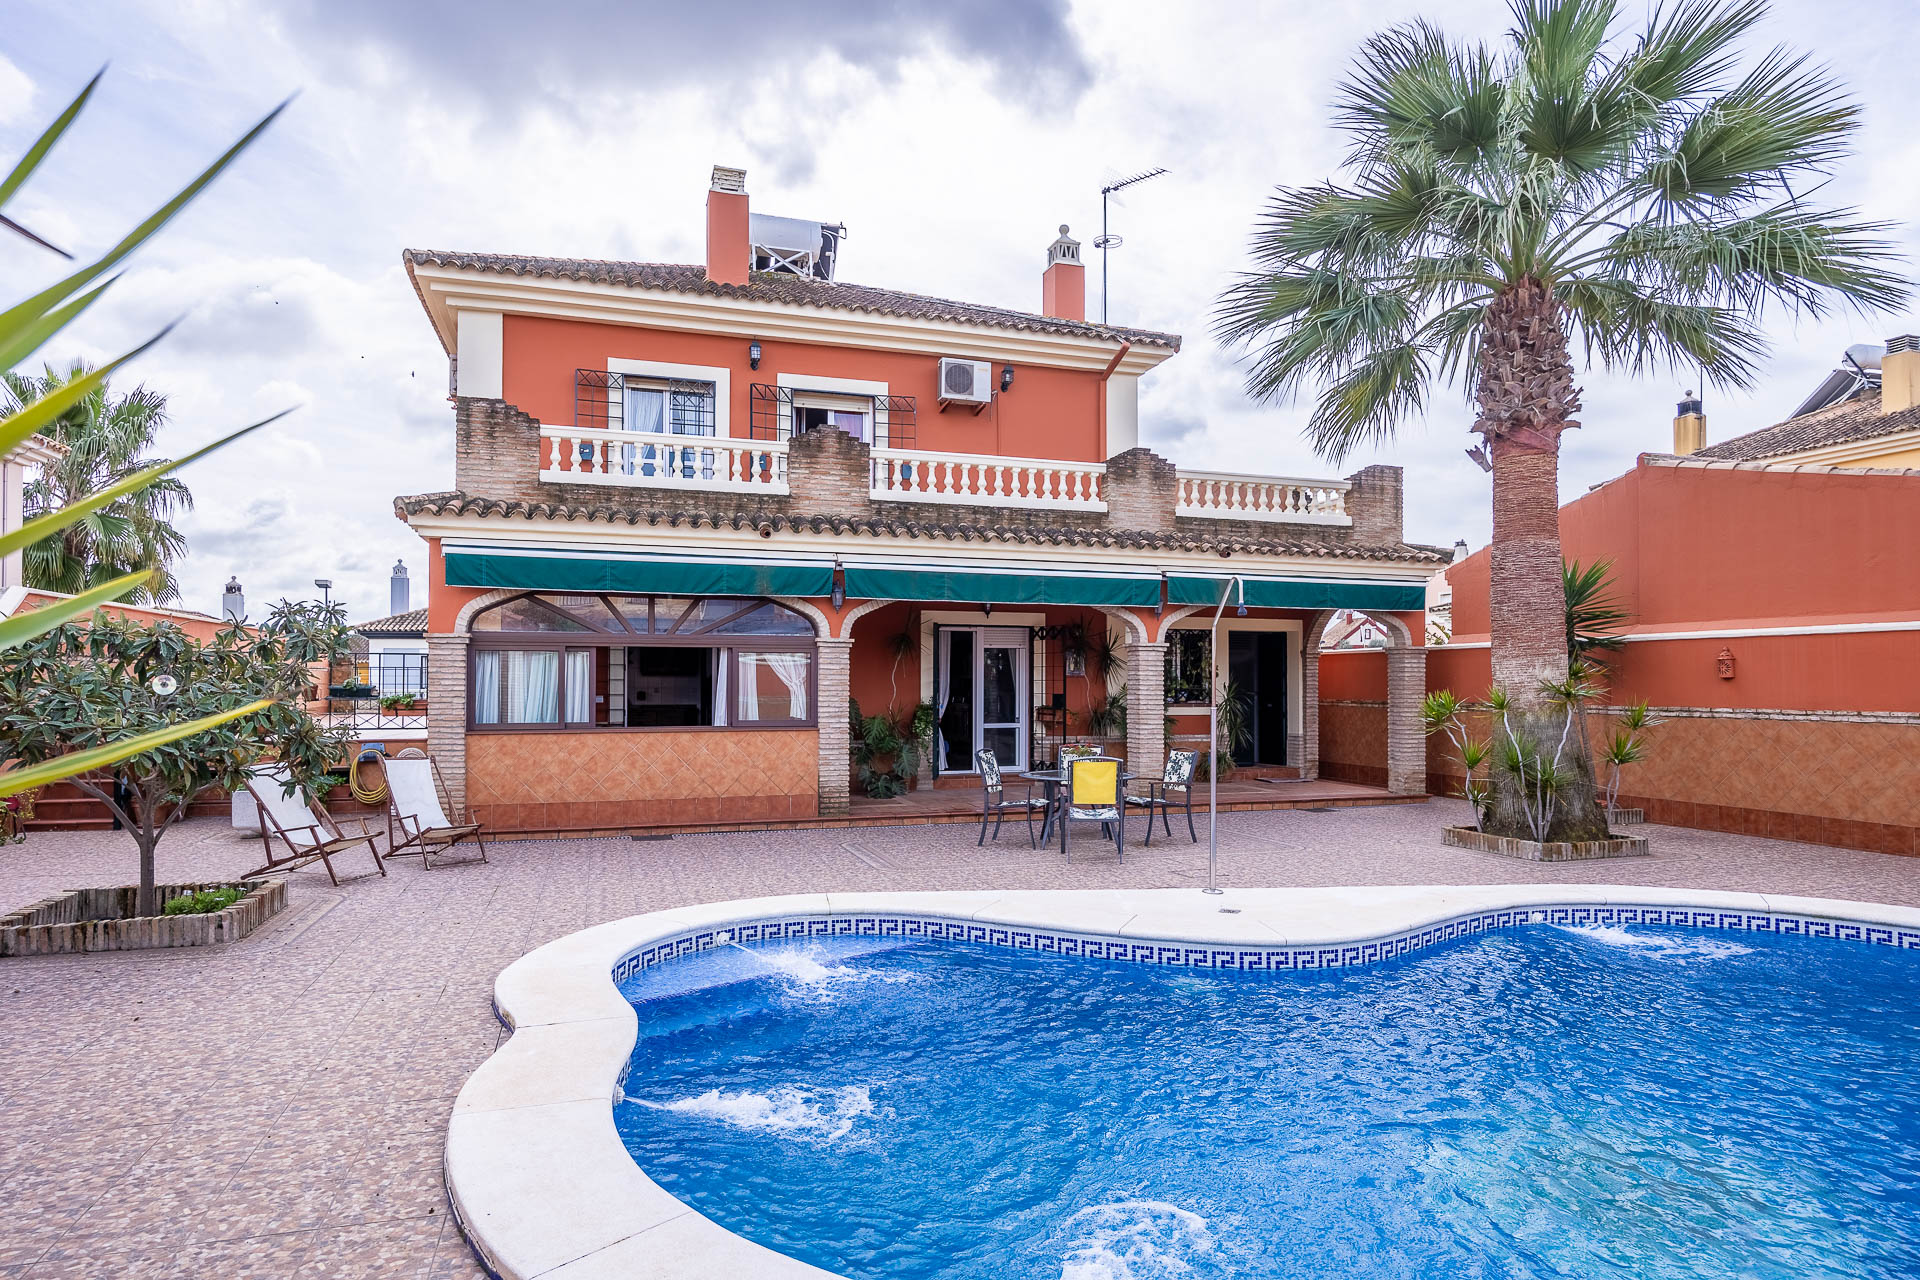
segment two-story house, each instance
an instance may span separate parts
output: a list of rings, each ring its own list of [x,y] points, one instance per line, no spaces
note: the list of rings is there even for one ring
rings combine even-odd
[[[1221,611],[1222,667],[1248,696],[1255,723],[1240,758],[1315,774],[1320,628],[1340,608],[1372,613],[1394,636],[1393,786],[1423,791],[1421,612],[1426,582],[1445,554],[1402,540],[1400,470],[1374,466],[1342,480],[1191,472],[1139,446],[1138,383],[1180,350],[1178,336],[1088,322],[1079,245],[1063,229],[1048,250],[1038,314],[850,284],[835,278],[844,227],[751,213],[742,171],[716,167],[707,201],[707,261],[681,265],[408,250],[403,260],[453,369],[455,490],[397,498],[396,511],[428,544],[429,740],[458,803],[499,830],[564,832],[814,818],[848,813],[851,706],[904,719],[928,703],[937,722],[928,774],[971,777],[983,748],[1010,770],[1046,759],[1061,739],[1124,721],[1124,750],[1135,772],[1158,773],[1170,731],[1190,736],[1208,699],[1208,628]]]

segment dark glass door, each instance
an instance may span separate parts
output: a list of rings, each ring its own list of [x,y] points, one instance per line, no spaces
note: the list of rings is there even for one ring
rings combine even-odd
[[[975,631],[954,629],[941,631],[939,653],[942,663],[939,675],[942,684],[935,694],[943,699],[938,721],[941,744],[941,769],[948,772],[972,772],[975,768]]]
[[[1228,633],[1228,677],[1246,703],[1249,732],[1247,740],[1234,748],[1233,759],[1237,765],[1287,764],[1287,653],[1285,632],[1235,632]]]

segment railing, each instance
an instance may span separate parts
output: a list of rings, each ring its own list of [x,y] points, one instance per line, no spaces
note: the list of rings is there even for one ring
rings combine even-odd
[[[1105,464],[886,448],[872,449],[870,495],[879,500],[1099,511],[1105,511]]]
[[[1177,480],[1176,515],[1192,517],[1347,526],[1353,524],[1346,503],[1350,482],[1343,480],[1320,480],[1239,475],[1228,473],[1178,471]]]
[[[728,437],[660,434],[541,425],[542,452],[541,480],[550,482],[742,492],[775,495],[788,494],[786,441],[752,441]]]
[[[428,655],[424,653],[386,652],[340,661],[330,674],[326,716],[328,725],[354,729],[426,729],[426,714]],[[380,698],[410,696],[417,700],[411,707],[384,708]]]

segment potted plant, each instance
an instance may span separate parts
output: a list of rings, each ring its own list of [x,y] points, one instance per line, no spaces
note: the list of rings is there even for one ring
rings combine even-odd
[[[932,708],[923,703],[903,726],[888,714],[863,716],[856,700],[850,703],[851,755],[859,783],[870,798],[887,799],[903,795],[908,789],[908,780],[917,773],[923,744],[915,732],[922,726],[921,712],[925,710],[927,722],[932,720]]]
[[[417,696],[411,693],[401,693],[379,697],[379,703],[383,716],[395,716],[414,713]]]

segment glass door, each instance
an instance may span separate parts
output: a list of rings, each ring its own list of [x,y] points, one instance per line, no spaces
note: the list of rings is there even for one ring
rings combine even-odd
[[[1030,699],[1027,695],[1027,675],[1028,643],[1023,633],[1015,640],[993,637],[990,633],[983,635],[979,651],[980,672],[977,681],[980,708],[979,739],[983,747],[991,750],[1004,769],[1019,770],[1027,768],[1026,751],[1029,735],[1026,728]]]
[[[939,684],[937,690],[938,756],[942,773],[978,773],[975,752],[982,747],[992,750],[1003,771],[1025,770],[1030,732],[1029,640],[1025,629],[941,627],[938,634]]]

